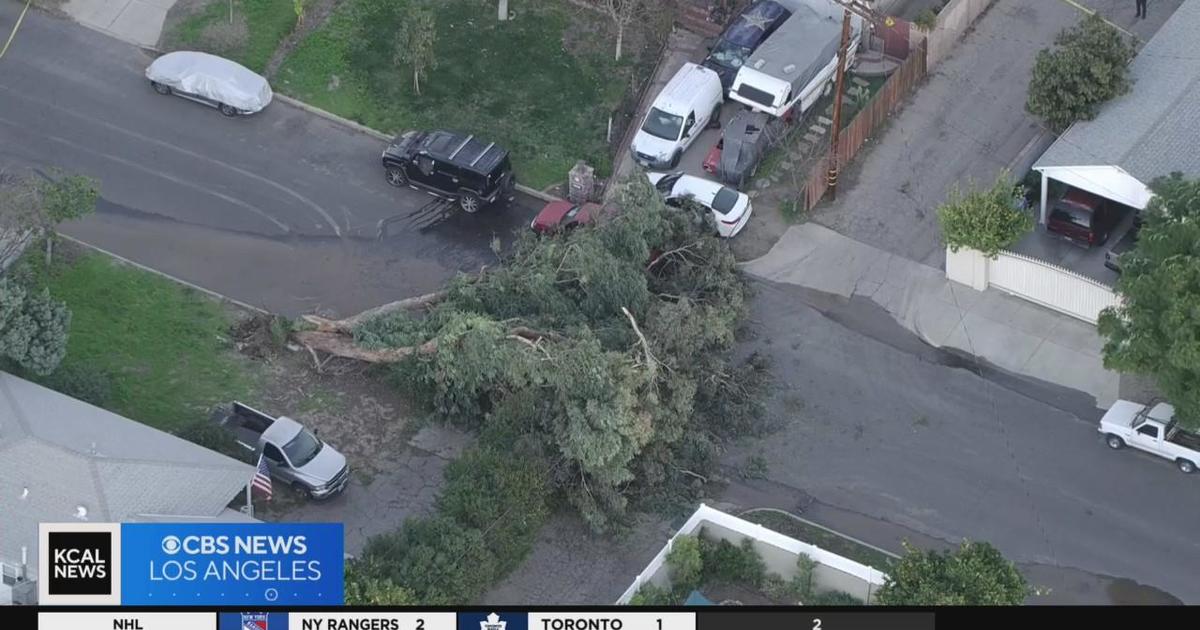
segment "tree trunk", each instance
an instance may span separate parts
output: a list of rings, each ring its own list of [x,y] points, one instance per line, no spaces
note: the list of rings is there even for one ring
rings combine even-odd
[[[444,290],[388,303],[339,320],[332,320],[312,315],[304,315],[302,318],[309,323],[317,326],[317,331],[347,334],[351,334],[354,328],[367,321],[396,312],[432,306],[447,298],[448,292]]]
[[[416,95],[420,97],[420,91],[419,80],[420,72],[419,68],[415,67],[414,68],[413,78],[414,82],[414,90]]]
[[[498,21],[506,21],[508,18],[508,0],[498,0]]]
[[[615,61],[620,61],[622,52],[623,36],[625,25],[618,22],[617,29],[617,33],[615,53]]]
[[[52,263],[53,243],[53,232],[47,234],[45,238],[46,242],[45,257],[45,264],[47,269],[49,269]]]
[[[431,354],[437,351],[437,340],[430,340],[418,346],[410,346],[397,348],[365,349],[357,346],[351,337],[337,333],[314,331],[297,331],[291,334],[298,343],[312,350],[324,352],[337,356],[372,363],[393,363],[398,362],[414,354]]]

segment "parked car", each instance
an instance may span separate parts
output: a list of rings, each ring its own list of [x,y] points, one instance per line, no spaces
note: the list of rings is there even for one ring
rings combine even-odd
[[[1120,240],[1112,247],[1105,252],[1104,266],[1118,273],[1122,271],[1119,265],[1119,259],[1121,255],[1135,247],[1137,240],[1140,227],[1139,223],[1136,219],[1134,223]]]
[[[1183,430],[1174,419],[1174,409],[1172,405],[1161,402],[1151,406],[1118,399],[1100,420],[1099,431],[1104,434],[1107,445],[1113,449],[1120,449],[1127,445],[1175,462],[1180,471],[1187,474],[1193,473],[1200,464],[1200,435]]]
[[[752,212],[751,199],[745,194],[716,182],[681,173],[647,173],[649,180],[670,204],[684,198],[691,198],[711,210],[720,236],[730,238],[736,235],[746,224]]]
[[[601,206],[594,203],[575,204],[569,201],[554,201],[548,203],[531,222],[531,229],[539,233],[546,233],[558,230],[567,230],[582,225],[588,224],[597,218],[601,210]]]
[[[475,213],[485,206],[501,201],[511,201],[516,182],[511,166],[508,150],[492,142],[444,130],[430,131],[409,131],[397,136],[383,151],[382,158],[387,183],[396,187],[408,186],[457,203],[464,212]]]
[[[230,117],[255,113],[265,108],[272,101],[273,93],[266,79],[235,62],[206,53],[187,51],[179,51],[166,54],[158,58],[146,68],[145,75],[156,92],[163,95],[174,95],[217,108],[222,114]]]
[[[678,165],[683,153],[706,127],[719,127],[719,117],[723,99],[723,92],[718,75],[712,70],[693,63],[685,63],[657,95],[634,138],[631,145],[635,161],[647,168],[673,168]]]
[[[718,73],[724,91],[729,90],[739,69],[763,41],[791,16],[792,11],[773,0],[760,0],[749,6],[732,21],[709,51],[702,64]]]
[[[316,499],[328,498],[344,490],[349,479],[349,467],[345,457],[331,446],[319,439],[316,434],[294,420],[283,416],[276,418],[238,402],[233,402],[228,409],[220,410],[215,416],[219,425],[232,431],[239,444],[255,454],[263,456],[273,477],[289,485],[306,497]]]
[[[1115,203],[1083,190],[1072,189],[1053,204],[1047,225],[1047,230],[1071,241],[1088,247],[1104,244],[1108,239],[1112,230],[1119,222],[1121,218],[1120,210]]]

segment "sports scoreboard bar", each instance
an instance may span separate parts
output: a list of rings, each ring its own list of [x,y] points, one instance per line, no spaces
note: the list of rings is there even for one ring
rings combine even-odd
[[[510,609],[470,612],[332,608],[324,610],[237,612],[140,610],[36,611],[36,629],[41,630],[934,630],[934,612],[922,611],[783,609],[740,607],[716,607],[698,610],[644,610],[614,607],[609,609],[547,610],[514,611]],[[8,627],[32,630],[34,626],[21,624]]]

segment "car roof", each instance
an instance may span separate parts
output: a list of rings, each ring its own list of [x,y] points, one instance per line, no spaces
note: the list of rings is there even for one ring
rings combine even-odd
[[[653,102],[653,106],[670,114],[679,115],[686,115],[690,110],[689,106],[697,91],[698,85],[702,85],[704,81],[712,81],[719,85],[719,75],[713,70],[688,61],[676,73],[663,88]]]
[[[706,205],[710,204],[720,190],[727,187],[721,183],[695,176],[683,174],[673,186],[670,194],[675,197],[689,195]]]
[[[444,130],[435,130],[427,133],[420,143],[418,150],[444,161],[485,174],[491,172],[508,155],[508,151],[493,142],[488,142],[473,135],[466,135]]]
[[[741,46],[753,47],[760,43],[766,36],[769,29],[790,17],[792,11],[772,0],[762,0],[747,7],[727,28],[721,36],[721,40]]]
[[[1076,188],[1071,188],[1061,200],[1077,206],[1081,206],[1090,209],[1094,209],[1103,203],[1103,199],[1095,194]]]

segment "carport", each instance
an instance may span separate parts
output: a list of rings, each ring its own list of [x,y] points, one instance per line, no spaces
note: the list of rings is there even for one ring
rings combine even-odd
[[[1196,63],[1198,47],[1194,40],[1200,28],[1200,0],[1190,0],[1181,6],[1139,53],[1130,66],[1131,91],[1105,105],[1094,120],[1077,122],[1058,138],[1032,168],[1041,173],[1040,223],[1046,224],[1050,179],[1140,210],[1145,208],[1153,195],[1148,186],[1157,178],[1177,171],[1188,177],[1200,177],[1200,94],[1200,63]]]

